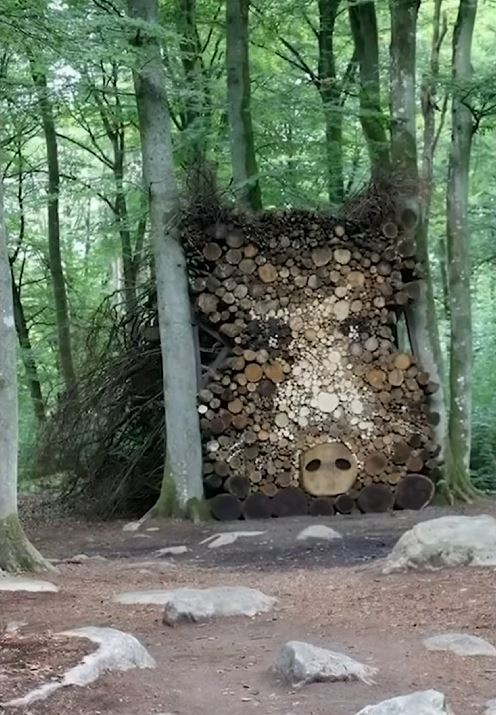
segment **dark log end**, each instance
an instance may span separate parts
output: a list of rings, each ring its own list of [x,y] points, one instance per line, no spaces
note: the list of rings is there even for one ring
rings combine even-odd
[[[268,497],[261,493],[253,493],[247,497],[242,506],[242,509],[245,519],[257,519],[270,518],[272,514],[272,506],[271,501]]]
[[[335,502],[335,507],[337,512],[343,514],[351,514],[355,505],[354,501],[348,494],[343,494],[336,497]]]
[[[418,474],[411,474],[406,477],[398,484],[395,503],[398,508],[405,509],[418,510],[423,508],[429,504],[434,496],[435,488],[433,482],[428,477]]]
[[[334,500],[330,498],[326,497],[319,497],[312,500],[309,505],[309,513],[313,516],[330,516],[334,514]]]
[[[305,494],[301,489],[289,487],[278,492],[272,501],[272,512],[274,516],[281,517],[292,516],[306,514],[308,509],[307,504],[307,498]]]
[[[393,508],[394,500],[394,496],[389,486],[385,484],[378,483],[368,485],[361,490],[357,501],[359,509],[365,513],[376,513],[385,512]]]
[[[230,494],[220,494],[209,501],[209,505],[212,516],[217,520],[224,521],[236,520],[240,518],[242,514],[241,508],[241,504],[238,498]]]

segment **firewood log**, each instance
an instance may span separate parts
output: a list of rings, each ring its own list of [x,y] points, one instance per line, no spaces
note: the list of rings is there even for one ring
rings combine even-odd
[[[239,519],[242,516],[241,503],[238,498],[230,494],[220,494],[208,501],[212,516],[216,519],[222,521],[227,521]]]
[[[393,507],[394,501],[394,496],[389,486],[383,483],[375,483],[363,488],[360,492],[357,502],[359,509],[365,513],[375,513],[388,511]]]

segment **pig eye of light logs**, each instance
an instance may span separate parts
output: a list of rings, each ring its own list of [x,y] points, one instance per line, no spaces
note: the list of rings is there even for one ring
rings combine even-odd
[[[342,470],[350,470],[352,466],[350,461],[346,459],[341,458],[337,458],[339,459],[336,459],[335,464],[336,468]]]

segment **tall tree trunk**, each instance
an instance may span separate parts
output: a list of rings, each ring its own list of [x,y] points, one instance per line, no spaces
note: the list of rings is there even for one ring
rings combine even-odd
[[[165,86],[166,80],[158,38],[158,0],[128,0],[128,10],[131,17],[139,21],[134,42],[137,49],[137,64],[134,77],[142,150],[144,181],[149,199],[151,237],[155,263],[159,322],[164,382],[165,416],[167,441],[166,448],[166,460],[162,489],[154,511],[161,515],[187,515],[197,518],[200,514],[203,495],[201,436],[196,401],[196,368],[194,339],[185,258],[179,231],[179,196],[174,172],[170,123]]]
[[[21,352],[21,357],[25,371],[34,413],[39,426],[44,423],[46,418],[45,409],[42,393],[41,382],[39,378],[37,364],[33,352],[27,323],[21,299],[20,290],[16,283],[14,274],[11,267],[11,277],[13,296],[13,310],[16,330]]]
[[[97,140],[92,136],[93,143],[98,150],[98,154],[105,166],[111,167],[114,179],[115,193],[114,201],[111,206],[118,225],[121,247],[125,308],[129,324],[134,314],[136,305],[136,290],[134,276],[132,237],[130,226],[126,194],[124,187],[126,133],[119,93],[119,68],[117,62],[112,62],[109,70],[105,70],[102,89],[98,89],[89,76],[87,78],[88,84],[98,108],[103,128],[112,147],[112,158],[107,158],[101,151]],[[113,97],[113,103],[110,107],[110,97]]]
[[[449,427],[453,458],[453,490],[462,496],[473,493],[470,476],[471,421],[472,399],[472,322],[471,317],[469,228],[468,215],[469,176],[472,139],[474,130],[471,112],[464,102],[464,96],[472,77],[471,51],[477,8],[477,0],[461,0],[453,37],[452,72],[454,91],[452,99],[452,129],[449,162],[447,192],[447,243],[451,338],[450,343],[450,398]]]
[[[182,122],[183,128],[187,135],[186,140],[187,147],[186,164],[188,171],[203,172],[205,168],[207,150],[206,143],[207,101],[205,70],[202,63],[202,51],[196,23],[196,0],[177,0],[177,28],[180,40],[181,57],[187,91],[187,95],[185,99]]]
[[[433,17],[433,24],[430,61],[428,69],[423,78],[421,92],[421,101],[423,120],[422,176],[421,187],[424,202],[423,217],[421,229],[427,246],[433,189],[434,175],[434,157],[441,131],[445,120],[447,101],[444,101],[439,115],[439,126],[436,126],[436,117],[439,110],[437,97],[440,63],[440,51],[447,32],[447,19],[446,14],[442,15],[443,0],[434,0]],[[439,236],[434,247],[439,266],[443,307],[445,316],[449,316],[446,249],[444,237]]]
[[[352,0],[349,5],[349,17],[360,73],[360,119],[363,131],[367,144],[371,167],[371,173],[373,181],[378,182],[387,177],[389,172],[389,142],[386,132],[386,124],[381,105],[379,62],[379,48],[378,33],[375,3],[368,0]]]
[[[323,104],[326,134],[327,177],[329,201],[332,206],[339,206],[342,202],[344,197],[343,140],[343,111],[341,105],[341,87],[336,75],[336,68],[334,50],[334,31],[340,0],[319,0],[319,29],[318,38],[319,50],[318,73],[318,88]]]
[[[136,294],[135,277],[132,241],[127,203],[124,187],[124,157],[125,153],[124,144],[124,127],[113,139],[113,146],[114,160],[113,169],[115,189],[115,211],[119,227],[124,283],[124,294],[127,319],[131,320],[135,312],[136,304]]]
[[[3,190],[0,181],[0,364],[0,553],[0,569],[13,572],[43,570],[51,567],[28,541],[20,524],[17,511],[17,472],[18,432],[17,415],[16,338],[12,288],[3,209]]]
[[[391,134],[391,158],[395,185],[401,197],[398,208],[399,219],[405,233],[415,237],[418,257],[424,265],[424,279],[421,283],[418,299],[412,308],[408,309],[406,314],[409,337],[412,349],[423,368],[429,372],[432,380],[440,386],[438,392],[430,398],[430,409],[440,416],[436,431],[436,437],[442,450],[441,458],[445,460],[445,471],[448,478],[451,464],[448,430],[443,362],[429,260],[427,225],[425,221],[425,207],[419,184],[417,159],[416,118],[416,31],[419,0],[390,0],[391,24],[391,88],[390,92]]]
[[[59,204],[59,195],[60,179],[57,138],[52,108],[49,97],[46,76],[37,70],[33,62],[32,67],[32,74],[37,93],[46,146],[48,171],[48,242],[50,271],[54,297],[60,366],[66,389],[69,391],[75,387],[76,381],[72,352],[69,315],[64,275],[62,263],[60,241]]]
[[[429,67],[422,81],[422,94],[421,101],[424,126],[423,131],[422,172],[422,178],[424,186],[424,197],[425,211],[424,221],[428,224],[430,216],[430,207],[432,198],[434,155],[439,134],[436,130],[437,93],[439,77],[439,62],[441,46],[447,31],[447,20],[445,15],[442,19],[442,8],[443,0],[434,0],[432,40]],[[441,117],[441,123],[444,119],[444,111]]]
[[[391,155],[393,167],[399,179],[414,196],[418,191],[417,146],[416,131],[416,40],[417,18],[421,0],[390,0],[391,26],[391,42],[390,46],[391,66],[390,98],[391,128]]]
[[[251,96],[249,62],[249,8],[250,0],[226,0],[226,50],[227,72],[227,91],[232,167],[234,186],[240,205],[255,210],[262,208],[262,201],[254,143],[251,109]]]

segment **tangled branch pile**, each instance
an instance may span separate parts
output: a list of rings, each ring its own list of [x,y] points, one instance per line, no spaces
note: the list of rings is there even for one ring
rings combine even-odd
[[[38,473],[63,473],[62,497],[70,506],[82,511],[106,517],[113,515],[141,515],[153,502],[159,492],[163,465],[164,426],[161,357],[160,347],[157,341],[156,310],[152,294],[143,294],[137,304],[132,323],[122,314],[122,306],[109,299],[101,306],[94,319],[88,342],[88,354],[86,367],[74,393],[66,395],[49,420],[41,436],[38,455]]]

